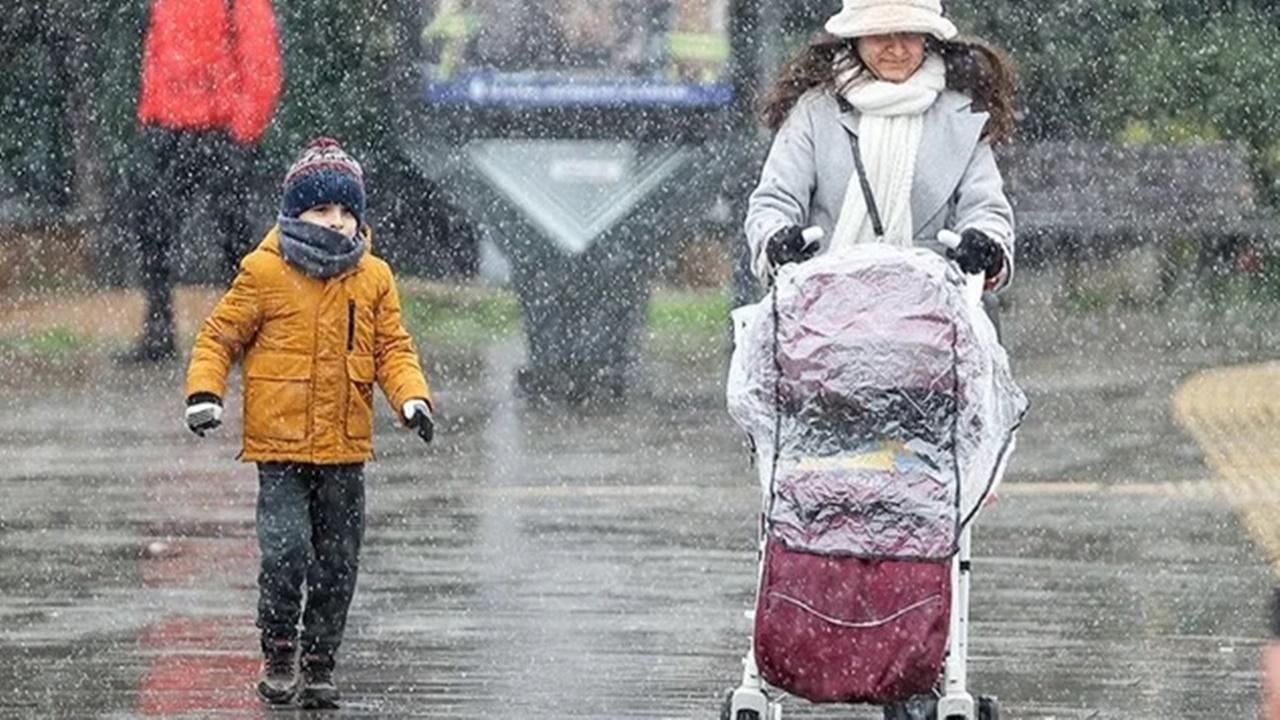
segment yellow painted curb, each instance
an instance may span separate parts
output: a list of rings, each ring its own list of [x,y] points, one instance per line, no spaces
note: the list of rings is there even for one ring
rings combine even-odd
[[[1217,369],[1201,372],[1185,380],[1173,394],[1173,407],[1176,419],[1200,444],[1223,494],[1234,506],[1246,529],[1267,555],[1276,574],[1280,576],[1280,362]]]

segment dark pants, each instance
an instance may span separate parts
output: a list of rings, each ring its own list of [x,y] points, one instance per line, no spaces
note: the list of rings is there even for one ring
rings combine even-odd
[[[245,210],[249,188],[250,151],[231,140],[227,134],[217,131],[184,131],[148,126],[140,135],[141,151],[133,184],[135,231],[140,253],[141,283],[145,293],[147,306],[141,345],[158,350],[172,350],[174,343],[172,292],[175,282],[175,240],[184,230],[184,221],[197,209],[201,198],[206,198],[214,221],[212,228],[190,227],[200,241],[214,235],[220,244],[223,262],[220,273],[229,284],[239,260],[251,243]]]
[[[301,653],[331,658],[341,642],[357,578],[359,553],[364,527],[364,499],[363,464],[323,465],[288,463],[260,463],[257,511],[257,534],[261,557],[259,580],[260,591],[257,626],[261,629],[264,650],[298,638],[298,622],[302,620]]]
[[[984,292],[981,299],[983,309],[991,321],[997,334],[998,339],[1002,339],[1000,316],[1000,306],[998,297],[994,293]]]

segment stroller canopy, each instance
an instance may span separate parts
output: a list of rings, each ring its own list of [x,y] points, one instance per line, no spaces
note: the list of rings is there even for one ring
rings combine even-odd
[[[999,481],[1027,404],[1010,371],[1007,356],[976,296],[966,292],[966,279],[951,263],[930,250],[870,244],[781,268],[770,294],[761,302],[734,310],[735,346],[727,387],[728,411],[753,439],[765,501],[766,527],[792,548],[827,554],[904,559],[943,559],[954,554],[960,528],[972,519]]]

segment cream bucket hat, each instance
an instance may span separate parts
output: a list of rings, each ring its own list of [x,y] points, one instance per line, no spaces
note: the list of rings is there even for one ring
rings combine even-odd
[[[958,31],[952,22],[942,16],[941,0],[843,0],[843,9],[825,22],[825,30],[834,35],[847,38],[898,33],[918,33],[931,35],[941,40],[954,38]]]

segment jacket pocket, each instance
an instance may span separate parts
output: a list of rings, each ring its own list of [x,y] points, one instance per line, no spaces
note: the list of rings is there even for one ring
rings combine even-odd
[[[373,357],[368,355],[350,355],[345,359],[349,386],[346,430],[348,438],[365,439],[372,437],[373,406],[373,387],[376,377]]]
[[[245,383],[245,435],[249,437],[298,441],[306,438],[309,422],[312,358],[308,355],[266,352],[257,352],[246,357],[244,369]]]

